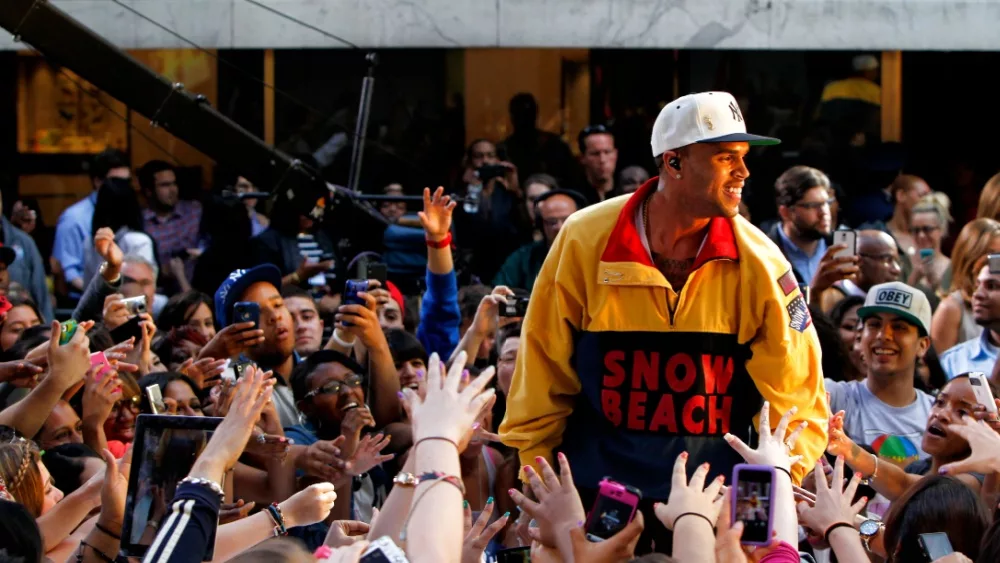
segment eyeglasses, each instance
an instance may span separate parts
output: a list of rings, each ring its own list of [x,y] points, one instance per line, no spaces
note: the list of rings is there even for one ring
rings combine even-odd
[[[136,414],[139,412],[141,399],[139,395],[135,395],[130,398],[120,400],[113,405],[112,412],[115,416],[120,416],[122,413],[122,409],[124,408],[132,412],[132,414]]]
[[[909,229],[911,234],[915,236],[923,234],[924,235],[929,235],[934,232],[938,231],[941,228],[937,226],[922,226],[918,227],[912,227]]]
[[[361,375],[351,373],[347,376],[344,381],[333,380],[320,387],[309,392],[304,396],[304,400],[307,400],[318,395],[329,394],[337,394],[345,385],[350,388],[356,388],[360,386],[363,379]]]
[[[858,256],[866,258],[885,264],[885,265],[896,264],[898,265],[900,261],[898,257],[894,255],[890,254],[867,254],[859,253]]]
[[[831,207],[836,203],[836,199],[829,199],[825,201],[815,202],[802,202],[792,205],[807,210],[812,211],[821,209],[825,207]]]

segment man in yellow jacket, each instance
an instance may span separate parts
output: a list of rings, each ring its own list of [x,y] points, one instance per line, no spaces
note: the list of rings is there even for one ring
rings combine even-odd
[[[809,422],[794,448],[805,460],[791,470],[797,482],[825,451],[828,414],[817,336],[806,304],[788,262],[766,235],[738,215],[742,189],[749,172],[744,162],[750,144],[777,144],[779,140],[747,134],[740,107],[728,92],[709,92],[683,96],[664,107],[654,125],[651,146],[661,172],[633,194],[618,197],[572,214],[559,233],[537,278],[524,323],[518,361],[500,430],[504,444],[519,449],[521,464],[536,466],[536,456],[552,461],[554,449],[566,453],[584,497],[606,476],[644,491],[643,509],[669,497],[672,464],[679,453],[689,452],[689,472],[705,461],[711,463],[711,475],[729,475],[740,458],[722,437],[730,432],[754,446],[756,416],[765,400],[770,401],[773,426],[791,406],[799,408],[795,420]],[[655,519],[648,511],[647,530]]]

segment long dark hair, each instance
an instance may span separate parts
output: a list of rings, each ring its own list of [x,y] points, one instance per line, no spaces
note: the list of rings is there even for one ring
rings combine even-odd
[[[903,496],[893,503],[886,517],[884,544],[889,563],[899,563],[926,560],[917,538],[924,533],[945,532],[955,551],[962,553],[974,560],[978,557],[982,538],[989,524],[990,514],[978,495],[955,477],[932,475],[924,478],[911,487]]]
[[[128,180],[113,178],[108,178],[99,189],[93,215],[91,237],[102,227],[107,227],[116,232],[123,227],[127,227],[132,231],[143,232],[143,221],[141,209],[138,199]]]
[[[199,304],[205,304],[212,312],[214,321],[214,305],[212,299],[206,294],[196,290],[190,290],[173,296],[167,302],[156,321],[159,330],[167,332],[174,328],[185,326]]]
[[[45,554],[40,531],[35,520],[25,507],[18,503],[4,500],[0,500],[0,543],[6,556],[5,560],[29,562],[33,563],[42,561]]]
[[[82,485],[81,476],[84,469],[84,462],[86,458],[102,459],[95,451],[85,444],[67,443],[46,450],[42,457],[42,461],[52,477],[56,487],[66,494],[72,493]]]

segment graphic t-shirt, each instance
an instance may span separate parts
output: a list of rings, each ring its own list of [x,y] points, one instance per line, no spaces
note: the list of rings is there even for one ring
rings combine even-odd
[[[916,390],[916,401],[904,407],[892,407],[881,401],[869,390],[865,381],[836,382],[826,378],[826,388],[830,395],[830,412],[845,411],[844,430],[853,441],[862,445],[870,445],[880,457],[903,467],[915,461],[929,456],[919,448],[934,399],[920,390]]]

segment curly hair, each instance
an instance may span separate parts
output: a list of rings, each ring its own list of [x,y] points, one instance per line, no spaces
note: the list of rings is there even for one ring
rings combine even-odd
[[[22,439],[18,439],[12,442],[0,445],[0,476],[7,484],[7,491],[36,518],[40,516],[44,499],[44,486],[38,466],[40,459],[40,452],[34,442]]]

